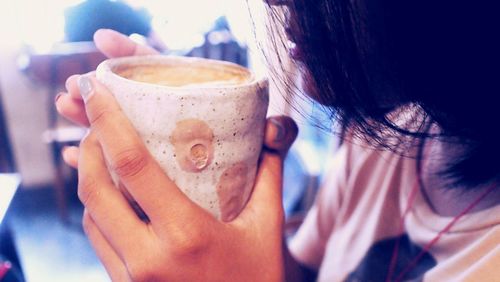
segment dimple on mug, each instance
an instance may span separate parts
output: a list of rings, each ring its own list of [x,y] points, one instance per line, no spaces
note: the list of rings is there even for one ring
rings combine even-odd
[[[269,101],[268,82],[265,77],[257,77],[245,68],[232,63],[198,58],[155,55],[151,56],[126,57],[110,59],[101,63],[96,70],[96,78],[112,92],[125,114],[139,133],[147,148],[165,172],[190,199],[222,221],[229,221],[235,218],[243,209],[251,194],[257,170],[257,164],[263,141],[266,116]]]

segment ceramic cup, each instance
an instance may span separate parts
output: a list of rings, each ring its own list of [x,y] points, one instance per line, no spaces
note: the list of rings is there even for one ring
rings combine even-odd
[[[97,67],[96,76],[114,95],[121,107],[136,129],[150,152],[165,172],[190,199],[222,221],[229,221],[235,218],[244,207],[250,196],[254,183],[258,160],[263,140],[266,115],[269,100],[267,79],[256,77],[247,69],[231,63],[205,59],[157,55],[153,56],[127,57],[106,60]]]

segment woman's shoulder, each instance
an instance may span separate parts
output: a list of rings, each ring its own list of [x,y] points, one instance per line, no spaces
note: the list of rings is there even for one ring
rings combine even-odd
[[[399,148],[389,148],[381,147],[376,144],[370,144],[368,140],[357,138],[345,139],[338,152],[344,160],[346,177],[350,179],[354,177],[373,178],[387,178],[387,173],[395,169],[407,173],[409,168],[415,165],[417,153],[416,155],[417,148],[413,146],[401,144]],[[400,170],[404,167],[404,170]]]

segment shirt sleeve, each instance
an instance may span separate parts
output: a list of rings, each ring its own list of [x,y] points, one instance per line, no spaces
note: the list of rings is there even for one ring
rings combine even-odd
[[[342,191],[346,184],[348,168],[348,145],[342,145],[336,153],[331,165],[327,170],[325,181],[317,195],[315,202],[308,213],[303,223],[289,244],[290,253],[297,261],[313,269],[319,269],[323,258],[327,242],[334,229],[335,223],[335,216],[340,208],[342,200]]]

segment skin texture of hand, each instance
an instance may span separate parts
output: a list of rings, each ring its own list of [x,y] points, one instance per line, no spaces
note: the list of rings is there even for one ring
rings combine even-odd
[[[83,223],[87,235],[113,281],[280,281],[284,279],[283,244],[282,234],[283,216],[281,192],[282,182],[283,160],[297,133],[295,122],[286,117],[271,118],[266,127],[265,146],[261,155],[254,191],[246,207],[236,219],[227,223],[220,222],[188,199],[165,174],[151,156],[109,91],[90,74],[82,77],[73,76],[66,82],[68,93],[63,93],[56,102],[57,109],[64,116],[80,124],[90,126],[90,131],[78,147],[67,148],[63,153],[64,159],[71,165],[78,168],[79,180],[79,196],[85,207]],[[95,37],[96,45],[109,57],[147,54],[152,50],[145,47],[139,47],[125,37],[111,31],[99,31]],[[106,163],[116,172],[127,190],[143,209],[151,220],[147,223],[140,220],[123,195],[114,185],[108,172]]]

